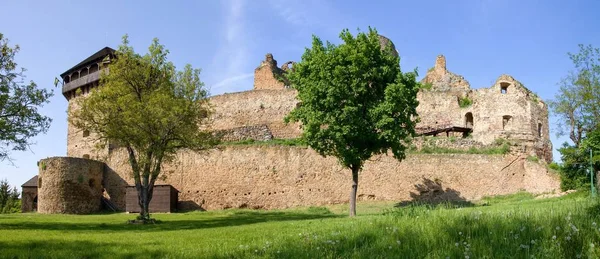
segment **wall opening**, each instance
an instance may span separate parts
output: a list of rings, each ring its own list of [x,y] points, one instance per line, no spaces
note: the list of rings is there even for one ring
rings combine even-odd
[[[89,187],[94,188],[95,183],[94,179],[89,179],[88,183]]]
[[[90,155],[89,154],[85,154],[81,157],[85,159],[90,159]]]
[[[41,189],[42,187],[42,177],[38,176],[38,189]]]
[[[473,116],[471,112],[469,112],[465,114],[465,127],[468,128],[473,128]]]
[[[509,126],[512,118],[513,117],[509,115],[505,115],[501,118],[503,118],[503,130],[506,130],[510,128]]]
[[[507,92],[507,90],[510,84],[505,82],[501,82],[503,83],[500,83],[501,92],[502,94],[506,94]]]
[[[99,69],[99,68],[98,64],[92,64],[89,69],[89,74],[91,74],[98,71]]]
[[[88,137],[90,134],[89,130],[84,130],[83,133],[83,137]]]
[[[542,125],[539,121],[538,123],[538,127],[537,129],[538,133],[538,137],[542,137]]]

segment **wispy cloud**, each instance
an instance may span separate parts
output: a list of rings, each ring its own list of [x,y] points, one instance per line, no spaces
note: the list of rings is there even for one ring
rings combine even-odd
[[[212,84],[211,90],[217,90],[225,86],[231,85],[233,83],[244,80],[245,79],[250,78],[255,74],[251,73],[245,73],[247,74],[242,74],[230,77],[223,80],[213,85]]]
[[[253,75],[244,70],[244,66],[248,64],[249,60],[249,50],[243,42],[247,42],[247,37],[244,26],[245,24],[244,10],[246,2],[245,0],[231,0],[223,2],[223,6],[227,8],[224,17],[224,39],[223,43],[217,52],[214,59],[213,64],[219,72],[214,76],[218,83],[211,85],[211,90],[214,93],[226,91],[240,90],[240,86],[235,84],[242,80],[247,79]]]

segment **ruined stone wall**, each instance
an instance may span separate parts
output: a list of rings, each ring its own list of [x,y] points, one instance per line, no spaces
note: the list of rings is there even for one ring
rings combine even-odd
[[[225,142],[236,141],[248,140],[265,141],[273,139],[273,135],[269,129],[266,125],[258,125],[254,126],[247,126],[228,129],[218,131],[219,136],[221,140]]]
[[[349,170],[341,167],[335,158],[323,158],[314,151],[306,148],[282,146],[235,146],[207,151],[203,153],[181,152],[173,163],[166,165],[163,171],[166,177],[165,181],[159,182],[170,184],[180,191],[180,208],[185,209],[262,208],[270,209],[300,206],[334,204],[347,202],[351,179]],[[430,194],[430,190],[423,190],[423,186],[435,185],[444,192],[434,191],[435,195],[451,199],[478,199],[487,195],[508,194],[523,190],[534,193],[550,192],[559,188],[559,182],[556,176],[548,172],[544,165],[527,161],[526,156],[447,154],[409,154],[404,161],[398,162],[389,155],[376,156],[366,163],[359,179],[359,200],[378,200],[397,201],[419,199]],[[114,152],[108,164],[114,173],[112,177],[123,181],[120,188],[124,190],[127,183],[131,184],[130,170],[124,150]],[[110,195],[116,203],[124,206],[124,194]]]
[[[297,92],[292,89],[282,89],[278,90],[258,90],[241,92],[216,96],[210,98],[210,104],[215,108],[210,120],[211,129],[218,130],[223,130],[249,126],[266,125],[274,138],[295,138],[301,135],[301,131],[298,124],[291,123],[287,125],[284,122],[284,117],[295,107],[298,102],[296,98]]]
[[[283,72],[281,68],[277,67],[277,61],[273,57],[270,53],[266,55],[265,60],[260,63],[259,67],[256,68],[254,74],[254,90],[271,89],[282,89],[286,88],[282,78]]]
[[[417,112],[419,115],[419,122],[416,127],[421,130],[442,128],[454,126],[465,127],[464,116],[467,112],[472,112],[471,107],[461,108],[459,105],[459,97],[463,97],[467,96],[467,92],[449,91],[425,91],[427,90],[418,92],[417,97],[419,104],[417,108]]]
[[[43,213],[87,214],[99,211],[101,207],[102,188],[102,184],[104,168],[104,163],[98,161],[86,159],[70,157],[51,157],[39,161],[38,187],[38,212]]]

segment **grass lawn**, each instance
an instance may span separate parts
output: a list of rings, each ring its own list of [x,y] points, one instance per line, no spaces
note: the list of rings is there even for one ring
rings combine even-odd
[[[0,257],[17,258],[43,257],[60,258],[148,258],[153,257],[188,258],[251,258],[256,257],[279,258],[600,258],[600,225],[600,204],[586,197],[587,193],[575,193],[565,197],[537,200],[527,193],[486,199],[475,204],[463,204],[457,208],[451,204],[437,205],[413,205],[396,209],[391,202],[358,203],[358,218],[346,218],[347,205],[341,205],[272,211],[234,210],[164,214],[152,214],[162,222],[155,225],[127,225],[124,221],[134,218],[134,214],[64,215],[17,214],[0,215]]]

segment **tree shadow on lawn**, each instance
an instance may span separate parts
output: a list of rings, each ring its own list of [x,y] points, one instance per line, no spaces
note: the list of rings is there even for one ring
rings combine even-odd
[[[476,205],[462,197],[460,192],[451,188],[443,188],[441,181],[423,178],[423,183],[415,184],[416,192],[409,192],[412,200],[399,202],[394,207],[422,206],[433,207],[442,206],[448,208],[471,207]]]
[[[0,257],[3,258],[163,258],[167,256],[164,251],[156,250],[149,250],[137,245],[129,245],[119,242],[101,242],[45,240],[43,241],[17,242],[13,241],[9,242],[0,242]]]
[[[76,222],[49,222],[35,221],[35,218],[25,222],[0,222],[0,229],[9,230],[50,230],[73,231],[88,231],[92,230],[105,231],[130,231],[134,230],[153,231],[166,231],[213,228],[245,225],[268,222],[294,221],[345,217],[342,215],[337,215],[329,213],[321,213],[281,212],[259,211],[236,211],[231,214],[221,215],[215,215],[207,218],[200,213],[198,215],[206,218],[202,218],[195,220],[191,219],[179,220],[175,217],[171,219],[163,220],[158,224],[138,225],[126,224],[124,219],[123,224],[99,222],[98,223],[84,222],[80,223]],[[39,220],[44,218],[36,218]]]

